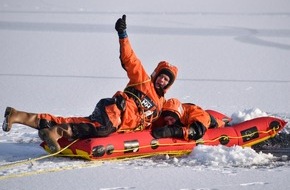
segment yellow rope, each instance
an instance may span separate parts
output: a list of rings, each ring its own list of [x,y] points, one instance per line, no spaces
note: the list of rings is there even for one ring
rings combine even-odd
[[[217,141],[223,138],[226,139],[238,139],[247,137],[251,137],[256,134],[258,133],[261,134],[266,134],[271,132],[271,131],[275,132],[271,135],[273,137],[274,136],[278,133],[275,131],[279,129],[279,127],[276,127],[278,128],[274,128],[266,131],[257,131],[247,134],[240,136],[229,136],[223,135],[214,139],[210,140],[203,141],[205,140],[200,141],[200,143],[208,143]]]
[[[154,146],[164,146],[162,147],[171,146],[180,146],[192,144],[202,144],[211,143],[217,141],[218,141],[223,138],[224,139],[237,139],[246,137],[250,137],[256,134],[256,133],[265,134],[269,134],[270,132],[274,132],[273,133],[269,138],[274,136],[277,134],[277,130],[280,128],[275,128],[265,131],[256,131],[249,134],[244,135],[240,136],[229,136],[221,135],[221,136],[210,140],[206,140],[200,139],[196,141],[192,141],[177,143],[166,143],[160,144],[158,143]],[[137,154],[131,155],[131,156],[134,160],[134,158],[144,157],[149,157],[153,156],[157,154],[165,154],[169,152],[167,151],[163,152],[153,152],[149,154],[144,155],[135,155]],[[111,158],[101,158],[98,160],[104,160],[117,159],[121,160],[128,159],[128,157],[129,155],[124,155],[124,157],[120,156],[115,158],[109,157]],[[150,147],[152,147],[152,145],[143,145],[145,146],[135,147],[134,147],[130,149],[126,149],[126,151],[133,151],[137,149],[144,149]],[[57,156],[72,157],[78,157],[85,158],[81,155],[69,154],[65,154],[63,155],[61,154]],[[170,151],[173,153],[170,155],[180,155],[183,153],[179,153],[183,151],[188,152],[190,151],[188,150],[182,150],[178,151]],[[111,152],[113,153],[121,153],[125,151],[125,149],[118,149],[120,150],[115,150]]]
[[[240,136],[231,136],[221,135],[221,136],[214,139],[208,140],[198,139],[200,140],[195,141],[191,141],[179,143],[175,143],[161,144],[156,144],[156,146],[179,146],[191,144],[200,144],[211,143],[217,141],[218,141],[223,138],[228,139],[238,139],[248,137],[250,137],[258,133],[261,134],[268,134],[272,131],[274,132],[272,136],[271,134],[272,137],[276,135],[277,133],[276,131],[280,128],[274,128],[266,131],[256,131],[249,134],[247,134]],[[153,146],[151,145],[147,145],[138,147],[140,149],[142,149],[147,148]],[[121,150],[114,150],[113,153],[125,152],[124,151],[124,149],[119,149]],[[126,149],[126,151],[132,151],[136,149],[137,148],[134,148],[130,149]]]
[[[52,172],[56,172],[60,171],[69,170],[75,169],[88,167],[95,166],[99,166],[104,162],[100,161],[93,161],[88,162],[85,162],[80,164],[68,166],[64,166],[47,169],[42,170],[38,170],[29,172],[25,171],[25,173],[15,173],[8,175],[0,176],[0,180],[9,179],[11,178],[22,177],[34,175],[47,173]]]
[[[151,80],[150,76],[149,79],[146,80],[141,82],[129,85],[126,86],[126,88],[129,87],[137,86],[138,85],[146,83],[151,81]]]
[[[36,171],[28,172],[21,174],[14,174],[2,176],[0,176],[0,180],[17,177],[21,177],[26,176],[38,174],[50,172],[55,172],[65,170],[73,169],[81,167],[86,167],[95,165],[96,162],[101,163],[105,160],[109,161],[120,160],[124,161],[133,159],[137,159],[155,156],[169,154],[167,155],[181,156],[187,154],[188,154],[193,150],[182,150],[178,151],[168,151],[160,152],[158,153],[154,152],[147,154],[136,154],[131,157],[128,157],[128,155],[124,155],[124,157],[118,157],[114,159],[111,158],[101,159],[97,161],[90,162],[86,162],[86,163],[73,166],[68,166],[66,167],[49,169],[42,171]],[[277,134],[277,130],[280,128],[279,127],[264,131],[256,131],[249,134],[244,135],[240,136],[227,136],[223,135],[214,139],[205,141],[201,139],[201,140],[179,143],[157,144],[155,145],[157,146],[179,146],[191,144],[196,144],[203,143],[203,144],[217,141],[221,139],[222,138],[235,139],[239,138],[250,137],[258,133],[264,134],[269,133],[272,131],[275,132],[269,137],[273,137]],[[31,159],[23,160],[0,166],[0,170],[14,166],[15,166],[47,158],[54,156],[70,157],[81,157],[81,155],[72,155],[66,154],[64,155],[58,154],[69,148],[70,146],[78,141],[78,139],[77,139],[59,151],[55,153]],[[139,147],[137,149],[141,149],[150,147],[153,145],[147,145]],[[120,150],[115,150],[112,152],[116,153],[120,152],[124,152],[124,149]],[[126,151],[134,151],[136,148],[131,148],[133,149],[126,149]]]
[[[0,170],[12,167],[13,166],[21,165],[23,164],[30,163],[34,161],[40,160],[51,157],[55,156],[60,153],[67,149],[68,148],[73,144],[77,142],[80,139],[77,139],[75,140],[68,145],[57,152],[50,154],[38,157],[31,159],[30,158],[25,160],[22,160],[7,164],[3,165],[0,166]]]
[[[144,126],[145,119],[144,110],[145,109],[141,109],[142,113],[140,114],[144,117],[142,119],[141,117],[142,123],[143,124],[141,124],[133,130],[135,131],[139,131],[143,130]],[[138,102],[141,107],[142,103],[139,97],[137,96],[133,93],[129,91],[127,91],[125,90],[124,92],[129,94],[133,96],[134,96],[134,97]]]
[[[143,123],[139,125],[139,126],[134,129],[134,131],[140,131],[144,129],[144,127],[145,127],[147,126],[144,126],[144,122],[145,124],[146,120],[144,113],[144,109],[140,110],[142,111],[142,114],[143,118],[141,118]],[[146,80],[138,83],[130,84],[132,85],[127,85],[125,89],[129,87],[132,87],[140,85],[151,81],[151,80],[150,76],[149,79]],[[133,96],[138,102],[141,107],[142,103],[139,97],[137,96],[133,93],[129,91],[125,90],[124,91],[124,92],[129,94]],[[152,119],[151,120],[152,122]]]
[[[103,164],[103,160],[98,160],[100,161],[90,161],[80,164],[69,166],[64,166],[57,168],[53,168],[42,170],[33,171],[29,172],[25,171],[25,173],[18,173],[20,174],[14,173],[9,175],[1,176],[0,175],[0,180],[10,179],[13,178],[30,176],[39,174],[43,174],[51,172],[56,172],[68,170],[83,168],[86,168],[94,166],[99,166]],[[125,157],[121,159],[112,159],[106,161],[113,162],[127,161],[131,160],[136,159],[146,158],[159,155],[165,155],[165,153],[150,153],[152,154],[141,155],[137,155],[133,157]],[[166,153],[169,155],[180,156],[191,153],[189,152],[190,151],[181,153],[177,151],[171,151]]]

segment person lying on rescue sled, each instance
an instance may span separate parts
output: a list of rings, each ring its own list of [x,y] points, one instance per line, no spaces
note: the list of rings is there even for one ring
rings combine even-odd
[[[215,128],[222,127],[226,124],[221,120],[215,118],[208,113],[200,107],[194,104],[188,103],[181,103],[177,98],[172,98],[167,100],[162,109],[161,117],[156,121],[152,125],[152,129],[151,133],[154,138],[179,138],[187,140],[197,140],[201,138],[205,134],[206,130],[210,128]]]
[[[159,63],[150,77],[147,73],[131,47],[126,31],[126,16],[124,15],[116,21],[115,27],[119,37],[121,65],[127,73],[129,82],[124,91],[119,91],[111,98],[104,98],[99,101],[91,115],[87,117],[57,117],[53,115],[45,113],[31,113],[20,111],[10,107],[7,107],[4,115],[5,119],[2,126],[4,131],[10,131],[12,124],[16,123],[26,125],[32,128],[39,130],[38,134],[41,139],[46,142],[51,152],[57,152],[61,150],[58,140],[63,137],[69,139],[100,137],[104,137],[114,132],[118,132],[142,130],[150,126],[152,122],[159,117],[165,100],[164,95],[173,83],[177,75],[178,69],[164,60]]]

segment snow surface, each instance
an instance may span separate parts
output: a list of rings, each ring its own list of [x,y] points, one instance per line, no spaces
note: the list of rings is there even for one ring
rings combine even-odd
[[[118,0],[103,1],[83,0],[28,0],[24,1],[8,0],[0,0],[0,59],[1,63],[0,76],[0,110],[4,111],[6,106],[12,106],[18,109],[33,112],[47,112],[57,115],[70,116],[89,115],[99,99],[112,96],[117,90],[122,90],[128,81],[125,73],[120,65],[118,37],[114,29],[115,22],[123,13],[127,15],[128,32],[133,48],[150,74],[160,60],[166,60],[179,67],[178,79],[165,97],[176,97],[185,102],[192,102],[206,109],[214,109],[230,116],[237,122],[269,114],[290,121],[289,93],[290,89],[290,0],[284,0],[153,0],[148,1]],[[63,189],[109,190],[134,189],[224,190],[231,189],[244,190],[255,189],[289,189],[290,164],[285,156],[278,159],[274,155],[257,152],[250,148],[198,146],[189,156],[178,158],[163,156],[151,158],[120,161],[92,162],[67,158],[52,157],[31,161],[46,154],[42,148],[36,131],[21,125],[15,125],[9,133],[0,132],[0,190]],[[289,123],[282,133],[289,133]],[[30,159],[24,163],[14,164],[17,161]]]

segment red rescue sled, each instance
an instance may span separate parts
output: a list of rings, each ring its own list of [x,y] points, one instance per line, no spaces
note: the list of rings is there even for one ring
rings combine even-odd
[[[73,143],[64,139],[60,139],[59,143],[63,149],[57,156],[69,156],[78,157],[90,160],[97,160],[120,159],[136,157],[148,157],[158,155],[167,155],[180,156],[188,154],[199,144],[212,145],[217,145],[221,144],[227,146],[232,146],[237,145],[245,147],[249,147],[273,137],[285,127],[286,123],[284,120],[273,117],[260,117],[231,126],[222,128],[208,129],[203,138],[196,141],[188,141],[172,138],[168,138],[156,139],[151,136],[150,131],[146,131],[127,133],[116,133],[104,138],[93,138],[78,140]],[[220,119],[227,120],[231,119],[222,114],[208,109],[209,113]],[[40,145],[48,152],[50,151],[44,142]]]

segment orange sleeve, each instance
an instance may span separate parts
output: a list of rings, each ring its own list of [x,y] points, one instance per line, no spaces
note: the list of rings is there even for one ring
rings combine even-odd
[[[136,55],[132,48],[128,38],[123,38],[125,39],[119,39],[120,47],[120,58],[122,66],[126,71],[127,73],[127,75],[130,80],[129,84],[135,84],[149,79],[150,78],[146,72],[138,57]]]
[[[208,129],[210,125],[211,119],[209,114],[204,110],[200,107],[196,105],[186,105],[189,107],[186,109],[188,116],[188,122],[185,123],[189,125],[192,123],[196,121],[198,121],[200,122]]]

